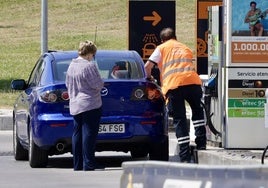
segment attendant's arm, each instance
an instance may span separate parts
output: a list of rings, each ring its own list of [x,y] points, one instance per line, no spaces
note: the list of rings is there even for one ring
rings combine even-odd
[[[145,67],[146,75],[147,79],[151,79],[152,75],[151,77],[151,71],[155,63],[149,60],[145,63]]]

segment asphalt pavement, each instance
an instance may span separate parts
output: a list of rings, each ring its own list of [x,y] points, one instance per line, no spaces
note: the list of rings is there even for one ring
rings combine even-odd
[[[260,164],[262,158],[263,150],[227,150],[223,148],[214,147],[212,146],[208,146],[207,150],[202,151],[198,151],[198,162],[201,164],[221,165],[240,164]],[[12,125],[13,127],[12,118],[12,109],[0,109],[0,132],[1,132],[0,136],[2,136],[7,135],[5,134],[11,135],[10,131],[12,131]],[[191,141],[194,142],[194,135],[193,126],[191,125],[190,129],[190,133]],[[268,165],[268,153],[266,153],[264,159],[264,163]],[[176,149],[175,154],[176,155],[179,153],[178,149]],[[174,130],[170,128],[170,132],[174,132]],[[9,151],[4,151],[7,152]]]
[[[3,130],[12,130],[12,109],[0,109],[0,131]]]

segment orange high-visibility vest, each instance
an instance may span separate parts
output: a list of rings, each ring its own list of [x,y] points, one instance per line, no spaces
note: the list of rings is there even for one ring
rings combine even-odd
[[[159,70],[161,71],[161,75],[160,77],[162,85],[161,87],[164,95],[171,89],[174,89],[180,86],[196,84],[197,85],[201,85],[201,80],[198,74],[196,73],[195,68],[192,62],[193,54],[192,56],[192,51],[185,45],[181,43],[174,39],[171,39],[158,46],[159,49],[161,54],[162,60],[162,61],[158,63]]]

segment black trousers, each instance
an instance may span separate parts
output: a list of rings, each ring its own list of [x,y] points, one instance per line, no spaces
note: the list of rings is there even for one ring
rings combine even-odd
[[[203,109],[201,105],[202,93],[202,89],[200,85],[188,85],[186,86],[181,86],[175,89],[168,91],[167,95],[168,101],[167,105],[169,113],[173,118],[173,125],[176,131],[176,136],[178,140],[180,151],[179,155],[182,162],[189,162],[191,158],[190,151],[190,142],[189,129],[187,125],[186,109],[185,105],[185,101],[188,103],[192,111],[192,121],[194,126],[196,139],[195,140],[198,149],[206,147],[206,131],[205,124],[204,113]]]
[[[95,158],[95,149],[96,141],[98,134],[99,127],[101,116],[102,110],[100,107],[99,109],[95,109],[83,112],[74,116],[74,128],[72,138],[72,144],[73,158],[74,170],[89,170],[94,169],[96,165]]]

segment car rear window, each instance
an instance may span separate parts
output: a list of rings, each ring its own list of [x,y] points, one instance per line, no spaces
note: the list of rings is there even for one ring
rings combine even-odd
[[[140,63],[135,62],[135,60],[133,59],[122,59],[102,58],[98,58],[94,61],[96,61],[98,68],[100,74],[103,79],[138,79],[143,78],[143,73],[142,68]]]
[[[59,61],[55,63],[53,68],[54,72],[53,70],[54,74],[54,79],[58,81],[65,81],[67,69],[68,69],[69,65],[70,64],[72,59],[69,60]]]
[[[103,79],[129,79],[127,80],[136,79],[140,79],[144,77],[143,74],[142,68],[140,63],[135,62],[135,60],[131,59],[123,59],[103,58],[97,58],[96,57],[95,62],[97,65],[100,74]],[[54,65],[53,69],[54,75],[55,80],[60,81],[65,81],[66,74],[68,67],[71,62],[71,58],[70,60],[64,60],[55,62]]]
[[[141,65],[134,60],[132,59],[122,59],[104,58],[99,58],[95,60],[97,64],[100,74],[103,79],[129,79],[127,80],[135,79],[139,79],[143,77],[143,74]]]

